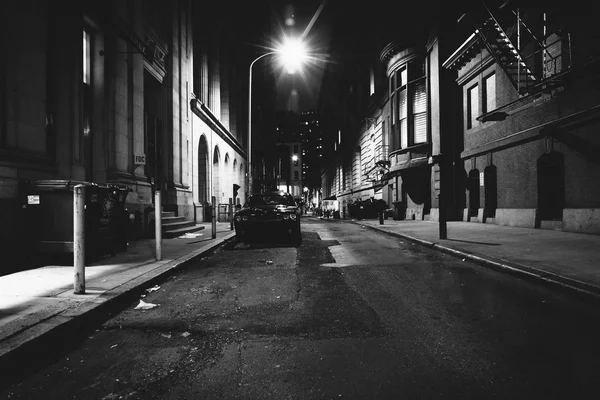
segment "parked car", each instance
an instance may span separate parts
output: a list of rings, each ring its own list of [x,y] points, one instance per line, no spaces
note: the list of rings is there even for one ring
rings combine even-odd
[[[273,192],[252,194],[240,210],[236,211],[234,215],[234,223],[237,241],[246,241],[251,234],[253,238],[259,235],[265,234],[269,235],[279,231],[289,235],[292,240],[296,243],[301,241],[300,220],[301,211],[293,196],[286,192],[280,191]]]

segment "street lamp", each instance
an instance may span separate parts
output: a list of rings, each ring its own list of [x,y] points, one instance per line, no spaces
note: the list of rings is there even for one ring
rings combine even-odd
[[[273,55],[278,55],[290,74],[294,73],[302,64],[307,57],[304,43],[298,39],[287,38],[285,42],[278,48],[276,50],[270,51],[261,55],[251,62],[249,69],[249,83],[248,116],[248,168],[249,172],[248,177],[248,196],[252,195],[253,185],[252,152],[252,137],[251,139],[252,126],[252,69],[255,63],[266,56]]]

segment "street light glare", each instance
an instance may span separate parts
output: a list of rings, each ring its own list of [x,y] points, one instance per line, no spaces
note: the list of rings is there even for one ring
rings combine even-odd
[[[306,47],[304,43],[301,39],[293,38],[285,38],[284,43],[278,48],[278,53],[283,64],[290,74],[295,73],[305,61],[307,57]]]

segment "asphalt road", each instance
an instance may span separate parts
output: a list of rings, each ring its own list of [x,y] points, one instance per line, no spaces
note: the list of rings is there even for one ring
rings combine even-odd
[[[148,310],[137,310],[138,299],[82,340],[71,338],[73,347],[15,386],[2,393],[1,398],[56,399],[410,399],[533,399],[593,398],[600,378],[600,314],[597,302],[505,274],[350,223],[304,219],[302,245],[294,246],[278,236],[245,244],[230,243],[171,277],[141,300],[159,306]]]

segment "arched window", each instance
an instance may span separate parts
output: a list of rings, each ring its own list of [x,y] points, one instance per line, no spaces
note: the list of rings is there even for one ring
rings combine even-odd
[[[206,138],[203,134],[200,138],[198,149],[198,199],[199,203],[204,204],[209,201],[208,182],[210,181],[209,170],[209,155],[208,146]]]
[[[220,153],[219,148],[215,145],[213,156],[213,166],[212,193],[215,197],[218,204],[221,199],[221,170]]]

